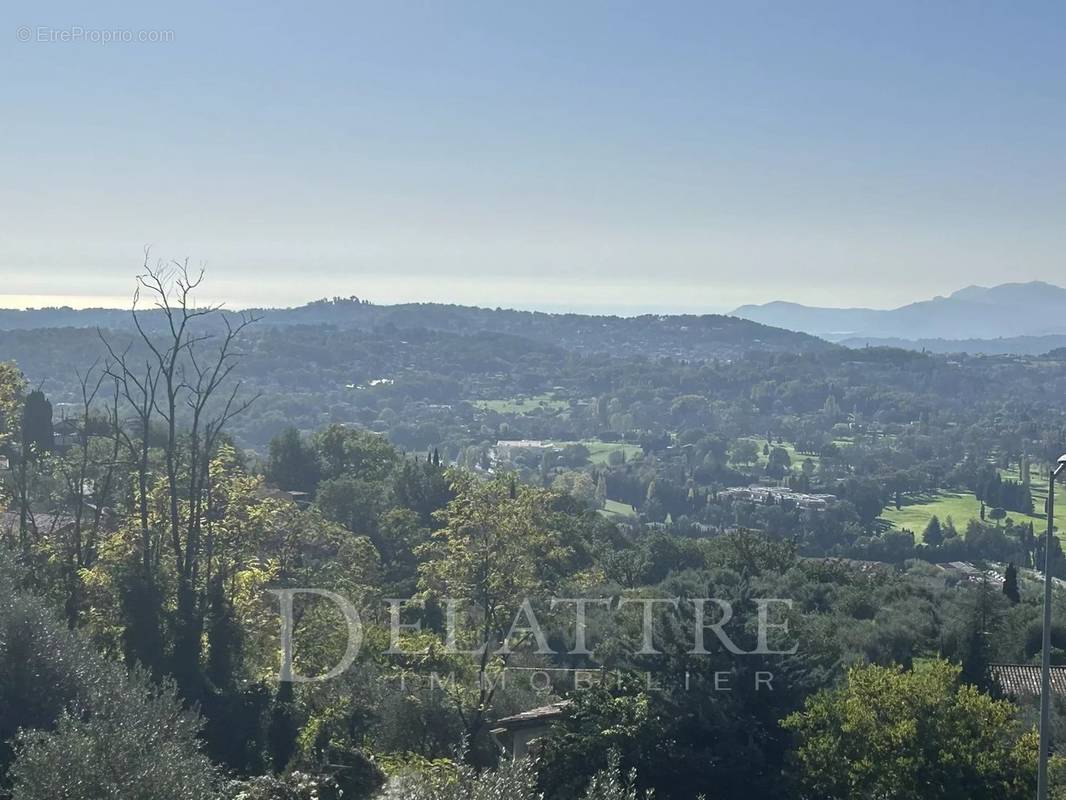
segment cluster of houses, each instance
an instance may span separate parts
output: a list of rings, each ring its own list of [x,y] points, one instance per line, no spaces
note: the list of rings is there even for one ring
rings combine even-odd
[[[1005,577],[1002,571],[990,568],[986,569],[980,568],[969,562],[957,561],[936,564],[939,571],[958,580],[973,583],[980,583],[987,581],[993,588],[1001,589],[1005,581]]]
[[[797,507],[809,510],[823,510],[829,507],[836,499],[835,495],[829,494],[816,494],[800,492],[782,487],[763,486],[753,485],[754,486],[728,488],[719,492],[718,496],[720,500],[744,501],[766,504],[774,504],[790,507]]]

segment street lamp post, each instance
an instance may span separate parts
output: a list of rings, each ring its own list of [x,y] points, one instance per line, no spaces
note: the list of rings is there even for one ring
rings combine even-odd
[[[1054,535],[1054,493],[1056,478],[1066,467],[1066,453],[1059,458],[1057,463],[1049,472],[1049,481],[1047,505],[1047,537],[1045,542],[1044,593],[1042,644],[1041,694],[1038,771],[1038,800],[1047,800],[1048,794],[1047,776],[1050,730],[1050,652],[1051,648],[1052,556],[1051,540]]]

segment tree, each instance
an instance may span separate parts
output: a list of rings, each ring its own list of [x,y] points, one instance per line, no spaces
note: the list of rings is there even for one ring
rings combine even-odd
[[[620,758],[616,752],[609,755],[609,765],[602,771],[593,776],[580,800],[653,800],[655,794],[651,791],[645,792],[640,790],[637,785],[637,773],[634,768],[624,775],[620,766]]]
[[[1004,584],[1002,589],[1003,593],[1012,603],[1016,604],[1020,602],[1020,594],[1018,578],[1018,569],[1011,561],[1006,568]]]
[[[161,694],[141,677],[113,698],[115,702],[100,707],[91,715],[63,713],[54,731],[26,731],[17,739],[17,759],[12,771],[12,800],[50,800],[61,797],[71,800],[94,800],[105,797],[120,797],[132,800],[215,800],[218,780],[213,767],[200,750],[195,736],[201,721],[181,707],[172,692]]]
[[[349,426],[334,424],[313,436],[313,444],[320,458],[324,477],[328,479],[348,474],[366,480],[384,480],[400,459],[397,452],[383,436]]]
[[[758,459],[758,447],[755,441],[748,439],[737,439],[730,445],[729,452],[729,456],[732,463],[742,466],[747,466],[755,463]]]
[[[539,783],[546,797],[556,800],[577,797],[584,785],[598,786],[596,775],[601,769],[620,773],[620,761],[639,773],[641,766],[650,771],[651,764],[669,762],[668,722],[659,703],[646,693],[638,690],[636,678],[625,677],[622,682],[624,686],[594,686],[575,694],[556,727],[555,734],[543,743]]]
[[[927,524],[923,534],[923,541],[927,544],[933,547],[937,547],[943,543],[944,539],[943,531],[938,517],[934,514]]]
[[[114,408],[114,434],[124,443],[132,461],[136,466],[136,496],[140,534],[141,575],[135,579],[142,588],[148,588],[152,581],[156,556],[153,552],[153,534],[149,522],[149,512],[151,431],[159,376],[150,360],[145,359],[143,371],[130,354],[129,349],[117,352],[104,336],[100,334],[110,360],[106,371],[115,383],[116,391],[134,414],[136,421],[133,432],[127,432],[120,419],[117,398]]]
[[[53,411],[51,402],[47,400],[43,392],[38,389],[32,391],[26,396],[23,409],[22,424],[22,435],[23,451],[28,457],[32,457],[53,451],[53,424],[52,417]]]
[[[992,680],[989,668],[992,658],[992,642],[1001,622],[996,593],[991,588],[989,580],[985,577],[978,585],[974,594],[974,604],[968,621],[963,630],[960,646],[961,671],[960,678],[963,682],[974,686],[983,691],[992,689]]]
[[[599,508],[604,508],[607,500],[607,488],[606,473],[600,473],[596,483],[595,496],[596,506]]]
[[[590,475],[586,472],[571,470],[563,472],[556,476],[552,483],[552,489],[560,493],[568,494],[582,504],[591,507],[598,507],[596,494],[597,486]]]
[[[880,486],[877,482],[869,480],[853,480],[848,481],[844,486],[843,497],[853,503],[864,525],[871,526],[885,508]]]
[[[783,477],[791,469],[791,459],[788,453],[784,448],[775,446],[768,454],[769,457],[766,469],[767,474],[778,478]]]
[[[1061,577],[1066,573],[1066,556],[1063,551],[1061,542],[1058,536],[1052,536],[1050,540],[1051,551],[1050,556],[1052,576]],[[1048,537],[1046,533],[1037,537],[1035,546],[1034,563],[1039,570],[1043,570],[1047,559],[1046,549],[1048,542]]]
[[[408,508],[391,508],[379,517],[376,534],[372,540],[380,554],[386,578],[390,586],[390,596],[406,596],[414,592],[417,575],[417,559],[414,552],[428,540],[429,532],[416,512]]]
[[[318,458],[312,445],[303,439],[297,429],[289,427],[270,442],[268,461],[265,472],[269,481],[283,490],[294,491],[314,492],[319,481],[320,473]]]
[[[994,699],[970,685],[959,684],[960,668],[942,660],[920,663],[908,672],[899,667],[863,666],[850,668],[844,688],[822,691],[808,699],[803,710],[787,717],[782,724],[799,738],[795,756],[796,777],[805,796],[836,800],[851,800],[858,797],[888,800],[1019,800],[1030,798],[1035,790],[1037,738],[1034,730],[1024,730],[1016,719],[1012,704]]]
[[[110,371],[141,421],[146,439],[154,415],[164,426],[165,515],[162,527],[176,579],[173,583],[176,611],[172,672],[186,698],[194,700],[202,689],[199,660],[207,605],[202,562],[210,545],[204,538],[210,466],[227,423],[249,407],[256,398],[241,399],[242,382],[234,378],[242,333],[256,318],[242,315],[235,319],[220,312],[220,306],[198,305],[195,295],[204,278],[204,271],[190,272],[187,261],[151,264],[147,249],[131,307],[132,320],[145,366],[144,373],[128,347],[121,351],[104,338],[113,366]],[[158,583],[158,555],[146,551],[142,555],[145,585]],[[151,538],[142,504],[142,547],[150,544]],[[141,304],[142,291],[151,298],[154,308],[150,313]],[[142,475],[142,503],[149,492]],[[178,424],[187,420],[187,429],[183,432]],[[147,454],[148,443],[142,443],[142,452]]]
[[[496,770],[478,770],[468,765],[447,763],[444,767],[438,762],[428,764],[424,770],[411,769],[405,770],[389,783],[378,800],[503,800],[536,800],[540,797],[536,785],[537,775],[535,764],[529,759],[507,760]]]
[[[64,552],[67,592],[65,607],[71,626],[78,624],[81,587],[80,570],[91,566],[95,560],[102,527],[104,509],[113,507],[116,485],[120,479],[116,474],[122,441],[118,408],[120,396],[116,384],[106,418],[97,417],[94,407],[97,397],[108,376],[107,366],[99,372],[94,364],[84,373],[78,371],[81,406],[76,429],[75,443],[56,458],[52,459],[54,476],[63,487],[64,506],[74,519],[62,532],[60,546]],[[99,432],[106,436],[94,436]]]
[[[8,362],[0,362],[0,453],[9,454],[8,446],[13,442],[17,441],[19,429],[20,417],[19,411],[22,404],[25,387],[25,380],[15,364]]]
[[[953,518],[949,514],[946,518],[942,528],[945,540],[949,540],[959,536]]]
[[[26,545],[28,511],[26,459],[22,457],[21,436],[22,406],[25,387],[25,380],[18,368],[12,363],[0,362],[0,455],[6,456],[9,462],[14,458],[18,463],[13,493],[17,495],[19,511],[19,546],[24,549]],[[0,493],[0,502],[7,499]]]
[[[50,800],[61,797],[76,800],[119,797],[141,800],[214,799],[217,773],[200,749],[197,739],[200,717],[183,708],[170,685],[158,686],[140,669],[128,674],[123,667],[98,653],[89,638],[61,623],[43,600],[22,588],[26,579],[0,558],[0,636],[0,738],[6,743],[0,750],[0,779],[15,800]],[[15,738],[14,765],[9,764],[12,751],[6,744]]]
[[[508,663],[511,653],[529,638],[525,635],[518,641],[506,641],[523,603],[546,597],[559,582],[572,551],[564,544],[553,521],[553,505],[559,497],[552,492],[516,483],[513,475],[484,483],[467,474],[455,475],[455,498],[440,515],[445,524],[418,553],[424,559],[420,567],[420,588],[429,599],[465,599],[469,618],[466,624],[456,620],[456,643],[466,650],[479,650],[473,656],[477,687],[469,697],[457,692],[455,700],[468,734],[473,740],[483,733],[487,713],[498,683],[490,676]]]
[[[343,475],[322,482],[319,487],[315,505],[326,518],[343,525],[356,534],[369,535],[373,539],[376,532],[378,515],[384,510],[384,486],[379,482],[369,481],[353,476]]]

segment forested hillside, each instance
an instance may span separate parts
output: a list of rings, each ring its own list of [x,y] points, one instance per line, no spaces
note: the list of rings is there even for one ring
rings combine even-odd
[[[376,305],[353,298],[338,298],[287,309],[251,309],[244,313],[261,320],[265,327],[312,326],[369,331],[404,329],[422,329],[460,334],[492,333],[519,336],[577,352],[623,352],[634,355],[692,358],[733,357],[752,351],[781,352],[816,352],[830,350],[833,346],[817,338],[732,317],[717,315],[649,315],[630,317],[558,314],[425,303],[393,305]],[[124,329],[132,326],[128,312],[102,309],[42,309],[23,311],[0,310],[0,330],[22,330],[62,327]],[[149,309],[142,316],[143,325],[151,331],[163,324],[162,315]],[[217,320],[239,316],[231,312],[220,315]]]
[[[588,798],[774,798],[885,796],[885,786],[952,787],[923,797],[1020,798],[1031,795],[1035,747],[1027,698],[1003,696],[993,665],[1033,663],[1040,656],[1037,573],[1049,548],[1054,574],[1066,577],[1062,546],[1043,535],[1046,468],[1066,447],[1066,362],[1061,351],[1038,357],[950,357],[881,348],[780,351],[753,346],[707,358],[669,356],[497,331],[448,331],[417,325],[272,324],[195,305],[187,273],[149,273],[169,315],[106,329],[48,328],[0,333],[0,597],[0,787],[15,800],[115,797],[253,799]],[[552,715],[531,760],[509,761],[531,708]],[[886,740],[859,710],[877,702],[900,735]]]

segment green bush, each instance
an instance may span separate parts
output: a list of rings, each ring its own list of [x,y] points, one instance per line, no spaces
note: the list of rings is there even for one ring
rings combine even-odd
[[[193,800],[217,797],[217,772],[198,746],[199,717],[181,707],[171,687],[157,687],[141,669],[128,674],[122,665],[96,652],[89,640],[60,623],[44,601],[22,589],[11,564],[0,563],[0,741],[13,743],[0,752],[0,773],[6,771],[12,800],[98,800],[109,796],[126,800]]]

